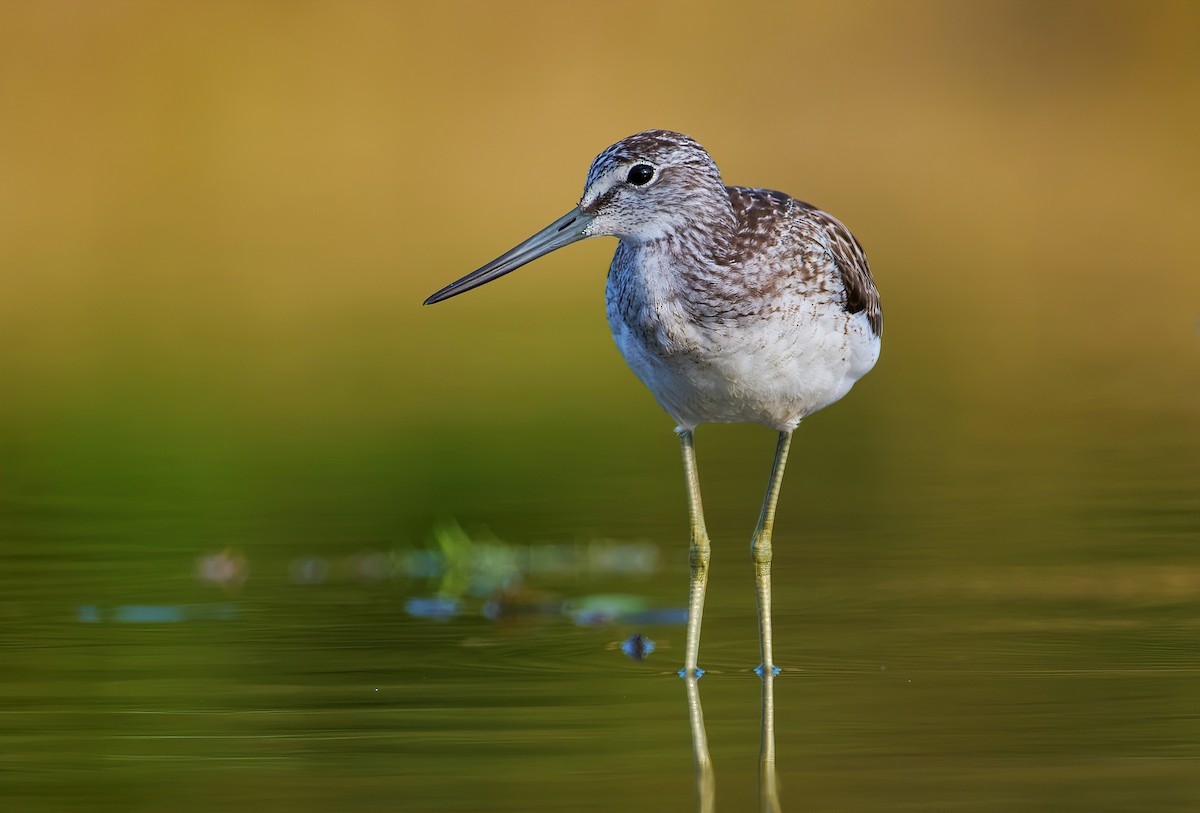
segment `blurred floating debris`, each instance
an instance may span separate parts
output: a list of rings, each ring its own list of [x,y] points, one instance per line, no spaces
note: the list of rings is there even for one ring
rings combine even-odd
[[[111,620],[126,623],[171,623],[182,622],[186,617],[184,607],[177,605],[128,605],[115,608]]]
[[[389,556],[381,552],[365,552],[353,555],[346,561],[348,576],[353,580],[365,583],[379,583],[385,581],[389,578],[391,569]]]
[[[596,579],[607,576],[650,576],[660,569],[660,550],[653,543],[606,540],[513,546],[487,533],[469,534],[453,520],[435,525],[429,547],[401,547],[388,551],[364,551],[334,559],[312,554],[292,559],[287,570],[293,584],[310,586],[347,582],[375,584],[404,580],[427,581],[431,596],[410,598],[404,607],[409,616],[444,621],[469,612],[497,622],[566,616],[581,626],[599,626],[612,623],[661,624],[686,623],[686,609],[652,609],[644,597],[632,595],[595,595],[565,605],[557,595],[528,588],[527,577]],[[235,574],[246,574],[245,558],[235,551],[228,550],[198,559],[198,573],[204,581],[216,584],[236,583]]]
[[[289,577],[293,583],[311,585],[325,583],[329,572],[328,562],[321,557],[305,557],[294,559],[289,566]]]
[[[631,659],[638,662],[642,661],[655,650],[655,642],[646,637],[640,632],[632,635],[625,641],[621,645],[622,652]]]
[[[289,578],[294,584],[313,585],[323,584],[329,581],[352,582],[371,584],[387,581],[393,574],[392,558],[388,554],[379,551],[358,552],[347,557],[331,560],[318,556],[297,557],[289,564]]]
[[[498,590],[484,603],[481,614],[489,620],[501,622],[510,622],[533,617],[558,617],[562,611],[562,601],[557,596],[532,590],[517,583]]]
[[[247,580],[249,571],[247,559],[240,551],[232,548],[226,548],[217,553],[201,555],[196,561],[196,577],[201,582],[222,588],[229,592],[236,592]]]
[[[647,610],[648,600],[642,596],[622,594],[598,594],[567,602],[562,611],[579,626],[601,626],[629,619]]]
[[[634,613],[624,616],[621,620],[625,623],[637,624],[686,625],[688,618],[688,609],[684,607],[650,610]]]
[[[624,594],[596,594],[566,603],[556,594],[529,588],[524,581],[529,574],[587,578],[635,573],[650,574],[658,569],[659,549],[650,543],[621,543],[602,540],[575,544],[509,545],[491,536],[471,537],[455,522],[440,523],[433,533],[434,548],[391,551],[363,551],[334,559],[312,554],[295,558],[288,564],[288,577],[293,584],[311,586],[337,582],[376,584],[404,577],[436,583],[435,595],[409,598],[404,607],[409,616],[446,622],[467,612],[464,602],[474,599],[468,610],[496,623],[566,616],[579,626],[602,626],[614,623],[644,624],[684,624],[687,618],[686,609],[653,609],[645,596]],[[92,604],[76,607],[76,620],[81,623],[161,624],[203,620],[228,620],[238,617],[236,605],[229,603],[204,604],[122,605],[108,608]],[[194,575],[200,583],[236,593],[248,581],[249,567],[246,555],[229,546],[217,552],[204,553],[195,559]],[[620,645],[629,657],[639,661],[652,652],[655,644],[639,635]]]
[[[474,540],[455,522],[443,522],[434,529],[434,538],[440,552],[440,567],[441,582],[439,593],[454,596],[464,595],[485,596],[517,582],[522,575],[517,563],[516,553],[511,547],[493,538]]]
[[[598,540],[585,546],[584,551],[586,558],[585,570],[589,573],[620,574],[638,574],[647,575],[657,572],[659,568],[659,550],[657,546],[647,543],[621,543],[613,541]]]
[[[389,551],[363,551],[338,559],[314,555],[296,557],[289,565],[289,580],[298,585],[318,585],[334,582],[382,583],[405,578],[436,582],[435,591],[440,595],[486,598],[515,589],[531,576],[550,576],[558,578],[593,578],[607,576],[651,576],[660,569],[660,548],[650,542],[622,542],[610,540],[530,545],[512,545],[486,533],[468,534],[456,521],[441,522],[433,529],[431,547],[399,547]],[[244,556],[236,550],[227,549],[217,554],[209,554],[197,559],[197,577],[203,582],[235,589],[245,582],[249,570]]]
[[[567,602],[562,611],[579,626],[602,626],[615,623],[646,625],[682,625],[687,623],[688,612],[686,607],[680,608],[651,609],[647,597],[623,594],[598,594]]]
[[[442,571],[441,559],[434,551],[418,550],[399,552],[393,555],[391,572],[419,579],[431,579],[437,577]]]
[[[460,614],[460,603],[458,599],[452,597],[436,596],[434,597],[417,597],[411,598],[405,603],[405,608],[409,615],[416,617],[438,620],[448,620]]]
[[[622,542],[603,540],[566,544],[511,545],[487,533],[470,535],[455,521],[438,523],[433,532],[434,549],[415,548],[395,551],[390,558],[391,575],[439,581],[438,592],[445,595],[486,597],[511,588],[530,576],[593,577],[608,575],[651,575],[659,570],[661,555],[657,546],[647,542]]]
[[[187,621],[215,621],[232,620],[238,616],[236,605],[228,603],[208,604],[150,605],[123,605],[108,609],[101,608],[95,605],[82,605],[77,608],[76,619],[82,623],[99,623],[105,621],[119,623],[177,623]]]

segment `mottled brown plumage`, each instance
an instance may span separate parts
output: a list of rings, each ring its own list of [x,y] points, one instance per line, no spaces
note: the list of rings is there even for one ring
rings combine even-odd
[[[740,187],[726,187],[738,223],[732,257],[735,264],[790,243],[795,257],[795,274],[811,278],[831,259],[836,266],[843,288],[842,306],[851,314],[865,311],[875,336],[882,335],[882,317],[878,292],[871,276],[865,252],[859,243],[840,221],[820,209],[778,191]],[[765,295],[778,288],[781,277],[777,277],[768,289],[750,291],[758,295]],[[817,258],[814,249],[827,256]]]

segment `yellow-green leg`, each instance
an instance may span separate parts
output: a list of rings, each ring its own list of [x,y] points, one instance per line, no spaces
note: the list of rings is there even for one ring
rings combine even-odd
[[[786,463],[792,435],[791,431],[781,431],[779,437],[770,481],[757,528],[752,541],[752,554],[755,565],[755,571],[762,663],[759,669],[761,675],[777,673],[773,658],[772,634],[771,588],[772,536],[776,506]]]
[[[710,558],[710,543],[704,520],[695,456],[692,430],[680,429],[676,430],[681,438],[686,481],[690,523],[690,574],[689,607],[684,669],[679,673],[684,676],[703,674],[697,664],[701,625]]]

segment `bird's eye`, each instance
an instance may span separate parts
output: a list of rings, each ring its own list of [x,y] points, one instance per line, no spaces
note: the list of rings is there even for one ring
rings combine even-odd
[[[654,168],[648,164],[640,163],[634,165],[629,171],[627,177],[628,182],[636,186],[642,186],[648,183],[653,179],[655,172]]]

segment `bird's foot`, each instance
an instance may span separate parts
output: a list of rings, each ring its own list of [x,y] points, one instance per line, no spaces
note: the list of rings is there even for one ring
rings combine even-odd
[[[705,670],[698,667],[688,668],[686,667],[678,671],[678,675],[683,678],[694,677],[698,679],[705,674]]]
[[[763,665],[761,664],[753,670],[760,678],[763,677],[764,673]],[[777,666],[771,666],[771,672],[772,676],[778,676],[781,672],[781,668]]]

